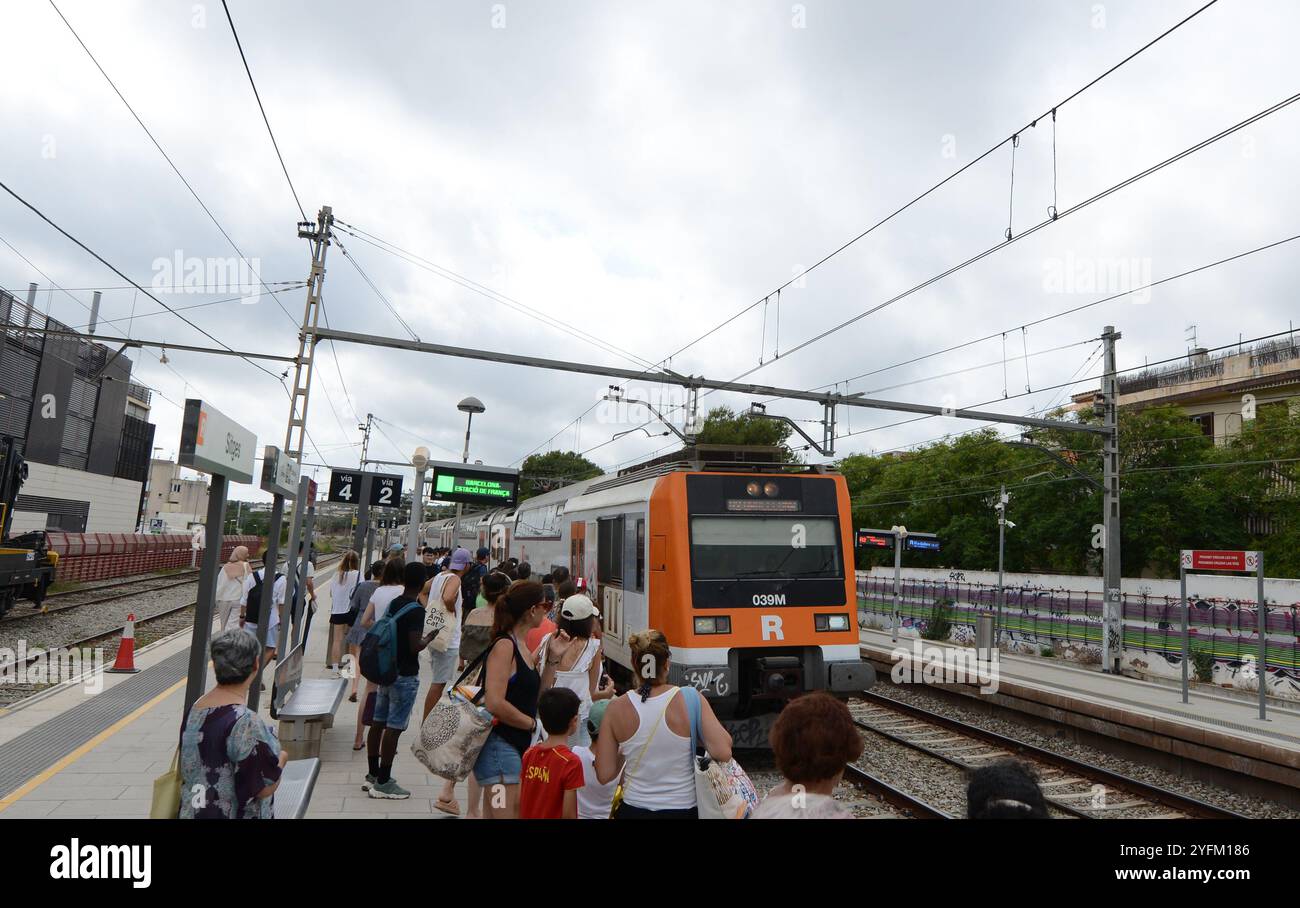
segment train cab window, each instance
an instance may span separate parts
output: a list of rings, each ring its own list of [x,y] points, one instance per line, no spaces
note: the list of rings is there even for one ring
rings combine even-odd
[[[623,546],[625,522],[623,516],[609,518],[598,519],[597,557],[597,579],[601,584],[612,583],[619,586],[623,585]]]
[[[838,578],[843,576],[843,570],[836,518],[807,516],[746,516],[696,516],[691,519],[691,558],[693,579],[700,580],[798,578]]]
[[[636,548],[636,583],[635,590],[642,593],[645,589],[645,518],[636,520],[635,544]]]

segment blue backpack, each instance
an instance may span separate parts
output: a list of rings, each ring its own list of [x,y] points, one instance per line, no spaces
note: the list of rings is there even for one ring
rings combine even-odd
[[[360,672],[364,678],[380,686],[392,685],[398,678],[397,657],[397,623],[399,619],[413,609],[421,608],[418,601],[409,601],[397,611],[392,607],[368,630],[361,645],[358,663]]]

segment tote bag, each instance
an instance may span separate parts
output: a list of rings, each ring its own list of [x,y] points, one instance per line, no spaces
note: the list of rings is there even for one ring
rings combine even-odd
[[[179,747],[175,752],[168,771],[154,780],[150,819],[177,819],[179,815],[181,788],[181,776],[179,768]]]
[[[491,730],[493,720],[491,714],[476,704],[484,693],[483,688],[461,684],[483,661],[491,650],[489,646],[468,666],[453,685],[449,686],[422,724],[412,746],[412,753],[429,772],[448,781],[459,782],[466,778],[472,769]]]
[[[734,759],[722,762],[705,757],[697,758],[697,749],[702,739],[702,712],[699,692],[693,687],[682,687],[690,721],[691,749],[699,819],[745,819],[757,805],[757,794],[752,782],[744,771]]]

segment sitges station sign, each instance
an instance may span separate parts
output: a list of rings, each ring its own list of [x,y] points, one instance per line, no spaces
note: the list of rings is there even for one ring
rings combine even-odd
[[[432,472],[430,500],[487,507],[511,507],[516,503],[519,477],[519,472],[513,469],[449,462],[430,461],[429,466]]]
[[[234,482],[249,483],[253,480],[256,438],[254,434],[203,401],[187,398],[178,457],[179,464],[202,472],[220,475]]]

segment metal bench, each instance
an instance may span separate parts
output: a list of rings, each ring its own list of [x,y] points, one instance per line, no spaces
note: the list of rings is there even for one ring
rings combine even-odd
[[[315,758],[288,761],[283,770],[279,786],[274,794],[273,813],[275,819],[301,819],[305,816],[312,792],[320,771],[320,760]]]
[[[283,662],[277,666],[272,704],[272,716],[279,721],[279,737],[282,746],[294,760],[319,757],[322,732],[332,726],[334,715],[346,694],[348,679],[301,679],[304,649],[301,645],[292,649]]]

